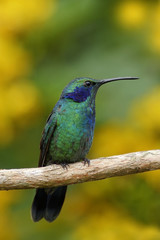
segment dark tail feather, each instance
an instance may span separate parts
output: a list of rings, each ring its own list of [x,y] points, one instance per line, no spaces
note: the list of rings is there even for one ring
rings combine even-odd
[[[46,207],[47,198],[47,194],[44,189],[37,189],[36,192],[32,205],[31,212],[32,218],[34,222],[36,222],[43,218],[45,209]]]
[[[37,222],[38,221],[44,217],[47,221],[51,222],[56,219],[59,214],[64,202],[67,186],[61,186],[63,187],[58,187],[54,189],[46,189],[48,190],[42,189],[38,189],[36,190],[36,194],[33,201],[31,212],[33,221]]]
[[[48,194],[47,202],[45,212],[44,217],[47,221],[51,222],[56,219],[60,212],[64,202],[66,192],[67,188],[67,186],[61,186],[63,187],[59,187],[54,190],[54,192]]]

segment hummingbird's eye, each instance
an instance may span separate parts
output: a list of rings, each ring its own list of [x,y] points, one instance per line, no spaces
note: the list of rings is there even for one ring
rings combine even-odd
[[[92,82],[90,81],[85,81],[84,86],[87,87],[91,86],[92,84]]]

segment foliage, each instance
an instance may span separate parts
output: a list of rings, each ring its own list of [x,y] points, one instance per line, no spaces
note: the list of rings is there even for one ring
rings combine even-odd
[[[23,42],[23,37],[26,33],[28,31],[44,21],[47,18],[50,11],[51,1],[42,1],[44,0],[36,1],[27,1],[22,3],[18,0],[15,1],[7,0],[0,3],[0,20],[1,24],[0,33],[0,75],[1,73],[0,84],[1,87],[0,92],[0,112],[1,118],[0,129],[1,133],[0,138],[0,144],[7,144],[15,138],[17,128],[21,128],[25,123],[27,124],[34,119],[37,114],[39,109],[37,107],[39,100],[38,91],[28,78],[27,75],[31,68],[31,60],[30,53],[26,51],[24,46],[18,41],[22,40]],[[37,3],[39,7],[37,9]]]

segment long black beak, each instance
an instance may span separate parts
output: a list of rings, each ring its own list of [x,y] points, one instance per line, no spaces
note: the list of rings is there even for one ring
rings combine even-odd
[[[137,77],[118,77],[118,78],[104,79],[99,82],[102,84],[103,84],[114,81],[125,80],[136,80],[140,78]]]

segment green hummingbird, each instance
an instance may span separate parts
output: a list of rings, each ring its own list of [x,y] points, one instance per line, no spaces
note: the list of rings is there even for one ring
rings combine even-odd
[[[77,78],[71,81],[64,89],[59,99],[48,118],[42,134],[42,138],[40,144],[40,150],[39,167],[46,166],[52,164],[60,164],[64,167],[71,163],[82,161],[89,163],[86,156],[91,146],[93,139],[95,123],[95,99],[98,88],[107,83],[120,80],[132,80],[139,79],[136,77],[123,77],[99,80],[85,77],[87,78]],[[33,202],[31,212],[33,221],[36,222],[43,218],[50,222],[56,219],[60,212],[66,195],[67,186],[61,186],[59,187],[41,189],[37,189]]]

